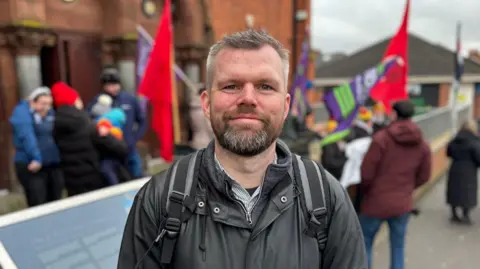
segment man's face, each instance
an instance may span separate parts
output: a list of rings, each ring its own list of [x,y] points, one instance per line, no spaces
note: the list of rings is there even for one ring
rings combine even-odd
[[[35,100],[30,102],[31,106],[35,111],[38,114],[43,117],[45,117],[48,113],[52,106],[52,97],[47,95],[42,95]]]
[[[282,60],[275,50],[267,45],[258,50],[227,49],[223,50],[217,55],[212,72],[212,89],[203,92],[201,96],[202,106],[205,114],[210,120],[212,128],[219,143],[222,147],[240,156],[254,156],[266,150],[278,137],[282,129],[285,118],[288,113],[290,102],[290,96],[287,92],[285,75]]]
[[[113,96],[115,96],[119,94],[121,88],[120,84],[116,83],[108,83],[103,86],[105,92]]]

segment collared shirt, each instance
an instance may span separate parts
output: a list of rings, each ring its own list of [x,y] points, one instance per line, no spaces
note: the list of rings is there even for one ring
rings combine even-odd
[[[226,174],[233,182],[232,187],[232,191],[236,199],[244,206],[247,211],[247,213],[251,213],[256,203],[260,197],[262,187],[263,183],[258,187],[252,195],[243,187],[228,174],[218,160],[215,153],[215,158],[216,168]],[[276,153],[274,159],[272,163],[276,165],[278,157]]]

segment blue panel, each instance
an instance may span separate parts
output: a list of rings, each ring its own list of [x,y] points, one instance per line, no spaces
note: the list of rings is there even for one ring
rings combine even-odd
[[[55,269],[110,269],[117,268],[118,253],[125,223],[135,195],[137,191],[130,191],[125,193],[64,210],[0,228],[0,240],[18,268]]]
[[[478,95],[480,94],[480,83],[475,83],[475,94]]]

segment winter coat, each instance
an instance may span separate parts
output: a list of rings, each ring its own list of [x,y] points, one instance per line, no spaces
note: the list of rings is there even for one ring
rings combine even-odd
[[[361,165],[363,161],[364,156],[368,150],[371,143],[372,137],[365,137],[363,138],[356,139],[346,145],[345,153],[347,160],[343,168],[342,174],[340,180],[341,185],[346,188],[352,185],[360,184],[361,180]]]
[[[347,160],[344,149],[340,149],[339,143],[331,143],[322,147],[321,162],[322,166],[329,172],[339,181],[342,175],[343,168]]]
[[[431,174],[431,152],[428,143],[423,139],[421,131],[417,124],[410,120],[399,120],[392,123],[387,127],[377,132],[373,135],[371,144],[368,151],[364,157],[361,169],[361,176],[360,191],[362,195],[361,208],[361,213],[367,216],[384,219],[392,217],[397,217],[410,212],[413,207],[413,191],[428,181]]]
[[[13,142],[16,150],[14,160],[18,163],[28,164],[32,161],[39,161],[43,166],[56,165],[60,162],[60,158],[58,149],[53,139],[52,134],[54,115],[54,110],[50,110],[46,117],[42,119],[32,111],[27,101],[21,101],[15,108],[9,120],[13,130]]]
[[[364,122],[360,120],[355,120],[351,129],[350,133],[345,140],[348,142],[350,142],[356,139],[367,137],[372,135],[373,131],[373,128],[369,126]]]
[[[302,123],[298,118],[290,114],[286,118],[280,137],[289,147],[292,152],[305,157],[309,158],[309,147],[311,142],[315,139],[320,139],[321,137],[316,133],[308,129],[304,120]]]
[[[102,137],[97,134],[95,125],[89,118],[87,113],[72,106],[63,105],[57,108],[53,134],[61,155],[61,167],[63,171],[65,179],[65,183],[69,196],[98,189],[105,186],[105,180],[100,170],[100,163],[101,155],[110,156],[126,156],[128,149],[123,141],[119,141],[111,135]]]
[[[448,145],[447,150],[447,156],[451,158],[452,162],[448,174],[447,192],[446,195],[448,204],[456,207],[472,208],[477,205],[478,181],[477,175],[480,164],[480,140],[471,131],[465,130],[461,130],[457,135]]]
[[[332,211],[326,248],[323,254],[320,253],[317,240],[304,234],[306,223],[299,201],[299,196],[289,172],[292,165],[292,154],[282,143],[277,143],[277,163],[268,167],[261,191],[260,198],[254,207],[251,219],[240,204],[233,197],[231,186],[234,181],[216,167],[213,142],[204,152],[200,163],[197,192],[197,203],[205,202],[205,206],[193,208],[193,215],[182,226],[173,256],[171,269],[245,269],[277,269],[281,268],[296,269],[310,269],[314,268],[333,269],[367,269],[364,241],[357,217],[345,191],[331,175],[327,177]],[[132,269],[146,252],[148,248],[158,235],[161,223],[165,221],[165,204],[161,201],[169,182],[166,178],[166,173],[162,172],[151,179],[137,194],[127,220],[119,255],[118,269]],[[160,263],[161,249],[155,246],[143,260],[140,268],[164,268]]]

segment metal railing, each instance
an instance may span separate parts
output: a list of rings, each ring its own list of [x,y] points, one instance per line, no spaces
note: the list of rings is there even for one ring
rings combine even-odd
[[[430,112],[414,117],[414,121],[418,124],[427,140],[431,141],[436,138],[448,131],[451,131],[452,127],[452,120],[451,107],[444,107],[435,109]],[[472,113],[471,105],[459,105],[456,110],[457,110],[457,128],[461,126],[465,121],[471,119]]]

